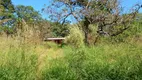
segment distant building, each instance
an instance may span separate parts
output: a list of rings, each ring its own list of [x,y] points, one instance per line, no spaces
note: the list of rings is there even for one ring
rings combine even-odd
[[[66,39],[64,38],[47,38],[43,40],[46,41],[52,41],[58,44],[62,44],[64,42],[62,41]]]

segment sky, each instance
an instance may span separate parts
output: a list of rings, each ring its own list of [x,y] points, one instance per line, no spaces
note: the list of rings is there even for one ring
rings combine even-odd
[[[41,9],[44,8],[44,5],[49,5],[50,4],[52,0],[12,0],[12,3],[15,5],[20,5],[31,6],[36,10],[41,12]],[[121,3],[125,9],[125,12],[129,12],[130,8],[135,4],[137,3],[141,3],[142,5],[142,0],[121,0]],[[41,13],[43,17],[43,18],[47,18],[47,14],[43,13]],[[139,11],[142,12],[142,9]]]

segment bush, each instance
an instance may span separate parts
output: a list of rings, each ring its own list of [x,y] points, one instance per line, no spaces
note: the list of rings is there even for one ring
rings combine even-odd
[[[74,47],[78,48],[84,45],[84,40],[83,42],[84,38],[82,31],[76,26],[72,26],[70,29],[70,33],[68,37],[67,37],[65,42],[70,45],[74,46]]]

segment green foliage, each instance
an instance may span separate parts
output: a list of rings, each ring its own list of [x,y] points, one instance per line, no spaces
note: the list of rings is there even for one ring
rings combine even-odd
[[[0,26],[0,31],[3,31],[9,33],[7,34],[12,34],[14,31],[14,27],[2,26],[1,28]]]
[[[54,42],[45,42],[44,45],[48,48],[58,49],[60,47]]]
[[[55,79],[60,80],[82,80],[82,76],[84,72],[83,73],[84,62],[86,59],[84,58],[86,58],[84,50],[81,48],[79,50],[77,49],[72,49],[69,47],[64,47],[64,49],[68,52],[65,52],[65,56],[66,55],[64,59],[58,59],[52,60],[52,64],[49,66],[52,66],[44,70],[42,74],[43,76],[43,80],[51,80]]]
[[[3,39],[0,37],[0,65],[0,80],[142,80],[142,56],[141,51],[142,53],[142,48],[141,43],[135,44],[137,43],[131,43],[126,39],[134,36],[137,37],[142,37],[142,30],[141,26],[142,26],[141,18],[140,18],[132,23],[130,28],[126,31],[119,35],[113,37],[107,36],[101,38],[100,40],[104,40],[102,44],[100,44],[90,47],[84,46],[84,35],[79,27],[75,25],[71,25],[65,24],[63,25],[60,23],[51,22],[52,28],[50,32],[50,26],[46,20],[42,20],[41,15],[30,6],[26,6],[20,5],[16,6],[15,10],[13,6],[11,0],[0,0],[0,18],[4,16],[7,19],[12,18],[14,10],[18,16],[16,26],[17,24],[20,32],[21,28],[21,34],[23,34],[23,39],[18,37],[19,40],[15,40],[7,38]],[[62,37],[67,36],[65,42],[70,45],[60,48],[55,42],[49,42],[42,44],[33,45],[29,45],[25,43],[22,43],[24,39],[32,38],[30,42],[34,40],[38,40],[37,35],[43,38],[45,37],[44,34],[49,33],[47,32],[53,33],[55,37],[62,36]],[[107,4],[98,2],[98,1],[94,4],[90,6],[99,11],[94,14],[91,14],[96,16],[102,12],[102,14],[108,14],[111,9],[109,10]],[[89,26],[89,22],[87,30],[83,26],[84,32],[88,31],[88,35],[91,34],[91,36],[94,40],[94,36],[97,35],[97,24],[93,24]],[[110,28],[104,28],[104,31],[111,33],[116,32],[124,26],[117,25],[119,26],[114,26]],[[77,6],[82,8],[87,4],[86,0],[71,0],[76,2]],[[6,27],[0,27],[0,32],[2,31],[9,32],[13,32],[15,27],[4,26]],[[29,22],[34,22],[35,26],[27,24],[25,24]],[[77,7],[73,3],[69,3],[75,7]],[[108,15],[108,19],[112,19]],[[27,37],[31,35],[34,37]],[[122,42],[119,44],[115,42]],[[111,4],[111,0],[110,2],[108,4]],[[88,15],[83,15],[86,16]]]
[[[66,63],[64,61],[56,59],[57,60],[52,60],[52,65],[51,63],[50,68],[46,68],[42,73],[42,77],[43,75],[42,80],[76,80],[75,73],[73,71],[69,70],[68,66],[66,66]]]
[[[137,21],[135,21],[130,25],[131,27],[127,30],[123,32],[123,33],[116,36],[104,38],[103,42],[104,41],[107,41],[115,43],[116,42],[128,42],[126,41],[130,42],[128,41],[130,37],[132,39],[134,37],[141,36],[142,31],[142,27],[140,26],[142,26],[141,22],[140,22],[136,20]]]
[[[62,25],[61,23],[55,22],[51,22],[51,26],[52,34],[56,37],[64,37],[68,35],[69,33],[68,27],[67,24]]]
[[[12,18],[12,16],[14,12],[14,5],[12,4],[11,0],[0,0],[0,17],[3,17],[2,19],[9,19],[9,18]],[[1,20],[1,19],[0,20]]]
[[[19,18],[23,18],[26,22],[30,21],[28,22],[33,21],[40,21],[42,19],[41,16],[38,11],[35,11],[33,7],[29,6],[19,5],[15,7],[15,10]]]
[[[65,40],[66,43],[71,45],[77,48],[82,47],[84,45],[84,41],[82,40],[84,40],[84,36],[82,32],[82,30],[81,30],[76,26],[72,26],[71,25],[70,30],[69,36],[66,37],[66,42]]]
[[[4,31],[6,33],[10,33],[8,34],[13,33],[13,21],[15,9],[14,10],[14,5],[13,5],[11,0],[0,0],[0,26],[3,26],[1,27],[0,27],[0,31]]]
[[[1,51],[0,52],[1,59],[0,60],[3,62],[0,62],[0,80],[20,80],[18,79],[23,80],[33,80],[37,77],[35,77],[36,75],[36,71],[37,59],[37,55],[35,54],[30,54],[35,52],[31,51],[29,51],[31,50],[26,47],[20,47],[16,49],[15,47],[11,47],[8,51],[5,52]]]
[[[50,49],[46,47],[46,43],[45,45],[34,45],[22,44],[18,42],[17,41],[15,45],[15,41],[13,41],[7,40],[6,42],[2,41],[0,44],[0,80],[36,80],[34,79],[41,80],[141,80],[142,78],[142,53],[141,55],[142,49],[141,51],[142,46],[139,46],[134,43],[133,44],[128,43],[114,44],[108,43],[110,44],[100,44],[96,46],[90,47],[84,47],[76,48],[69,46],[65,46],[62,48],[58,48],[54,50],[54,45],[50,45],[53,46]],[[61,57],[56,58],[54,53],[59,53],[59,55],[55,55]],[[54,54],[53,57],[52,57],[48,55]]]
[[[141,47],[135,46],[136,45],[125,44],[107,45],[106,45],[103,44],[96,47],[87,48],[87,47],[75,50],[76,49],[65,48],[65,52],[66,56],[65,61],[58,59],[52,61],[53,65],[48,69],[44,71],[43,76],[44,76],[43,79],[52,80],[52,79],[61,80],[140,80],[142,79],[141,75],[142,77],[141,69],[142,71],[141,64],[142,66],[141,59],[142,55],[141,54]]]

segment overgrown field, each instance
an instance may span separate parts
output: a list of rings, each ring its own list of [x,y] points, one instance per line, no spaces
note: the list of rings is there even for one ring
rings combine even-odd
[[[75,49],[75,48],[70,46],[66,46],[60,47],[53,43],[49,43],[33,44],[22,43],[18,40],[11,39],[1,37],[0,40],[0,80],[142,80],[142,46],[135,43],[131,43],[101,44],[97,45],[93,47],[87,47],[83,46],[79,48]]]

